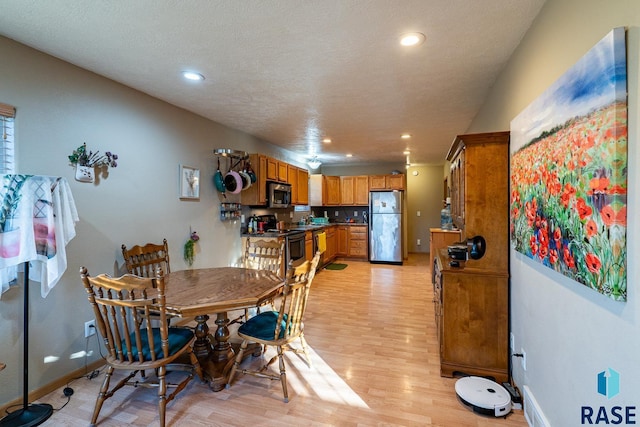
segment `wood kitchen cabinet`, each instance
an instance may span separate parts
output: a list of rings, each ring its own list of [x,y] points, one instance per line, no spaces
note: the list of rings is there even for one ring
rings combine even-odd
[[[340,196],[341,200],[340,204],[343,205],[350,206],[354,205],[354,176],[341,176],[340,179]]]
[[[341,204],[340,177],[338,176],[323,176],[323,205],[328,206],[337,206]]]
[[[241,192],[241,204],[249,206],[266,206],[267,202],[266,183],[268,179],[268,157],[260,154],[251,154],[249,157],[250,162],[256,176],[256,182],[252,184],[249,188]]]
[[[369,177],[365,175],[366,176],[354,176],[354,205],[359,206],[369,206]]]
[[[314,255],[313,246],[314,248],[313,239],[313,232],[311,231],[306,231],[305,234],[305,258],[307,261],[311,261]]]
[[[287,177],[288,177],[287,181],[291,186],[291,205],[295,205],[299,204],[298,199],[298,168],[292,165],[287,165]]]
[[[356,226],[348,226],[348,252],[346,256],[356,258],[367,258],[368,252],[367,225],[358,225]]]
[[[452,376],[456,373],[493,377],[497,382],[508,381],[508,298],[509,290],[508,257],[509,248],[508,235],[508,154],[509,132],[490,133],[463,135],[456,137],[447,156],[451,164],[452,215],[456,226],[460,229],[460,242],[480,235],[486,240],[486,249],[483,258],[460,261],[460,267],[450,267],[446,248],[434,250],[433,279],[436,322],[440,347],[441,375]]]
[[[301,168],[297,168],[297,205],[309,205],[309,174],[307,170]]]
[[[336,255],[339,256],[348,256],[348,235],[349,231],[348,230],[349,226],[343,225],[338,225],[336,231],[336,244],[337,242]]]
[[[336,258],[337,250],[336,232],[337,226],[330,226],[325,228],[326,235],[326,251],[323,258],[323,262],[326,264],[332,261]]]
[[[406,186],[405,184],[406,178],[404,174],[388,174],[386,175],[377,175],[369,176],[369,188],[371,191],[382,190],[404,190]]]

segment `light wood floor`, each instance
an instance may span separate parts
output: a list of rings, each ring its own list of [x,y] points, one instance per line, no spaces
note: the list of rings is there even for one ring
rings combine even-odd
[[[343,271],[321,270],[314,280],[305,320],[306,336],[312,350],[313,368],[309,368],[302,358],[291,352],[286,355],[290,402],[283,403],[281,383],[239,374],[230,389],[215,393],[195,379],[167,408],[167,426],[379,426],[510,427],[527,426],[522,410],[515,411],[505,419],[475,414],[459,402],[454,391],[455,379],[440,377],[428,259],[428,254],[412,254],[403,267],[344,260],[349,266]],[[98,421],[98,426],[158,426],[156,390],[126,387],[105,403]],[[55,413],[43,426],[87,426],[103,374],[91,380],[82,378],[69,384],[75,392],[66,406]],[[67,401],[62,388],[39,400],[58,409]],[[257,363],[248,358],[245,363]]]

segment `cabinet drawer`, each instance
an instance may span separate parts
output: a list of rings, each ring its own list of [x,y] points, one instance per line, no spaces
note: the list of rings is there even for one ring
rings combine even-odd
[[[366,240],[367,233],[367,229],[364,227],[351,227],[350,230],[350,238],[356,240]]]
[[[367,253],[367,248],[365,247],[359,248],[361,247],[353,247],[353,246],[349,248],[349,256],[361,256],[366,257]]]
[[[350,249],[367,249],[367,241],[365,240],[352,240],[354,239],[350,240]]]

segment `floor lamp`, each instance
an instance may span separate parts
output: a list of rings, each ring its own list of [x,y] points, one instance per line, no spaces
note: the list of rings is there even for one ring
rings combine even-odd
[[[16,427],[20,426],[25,427],[36,426],[41,424],[51,416],[53,412],[52,406],[48,404],[28,404],[28,349],[29,339],[28,335],[29,301],[29,262],[24,262],[24,303],[23,314],[24,318],[23,323],[23,387],[23,406],[20,410],[16,410],[0,420],[0,427]]]

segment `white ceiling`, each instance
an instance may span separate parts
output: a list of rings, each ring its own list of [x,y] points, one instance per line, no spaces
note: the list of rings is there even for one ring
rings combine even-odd
[[[540,9],[545,0],[89,0],[2,0],[0,7],[0,34],[220,123],[241,130],[305,156],[315,153],[326,164],[358,164],[406,161],[402,151],[409,147],[411,163],[427,164],[442,163],[453,138],[467,129],[489,90]],[[423,32],[427,41],[419,47],[407,48],[399,45],[399,36],[406,32]],[[185,82],[179,74],[186,69],[202,73],[207,79],[199,84]],[[413,135],[407,143],[399,138],[404,131]],[[322,144],[322,137],[331,137],[332,144]]]

